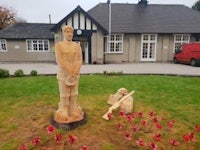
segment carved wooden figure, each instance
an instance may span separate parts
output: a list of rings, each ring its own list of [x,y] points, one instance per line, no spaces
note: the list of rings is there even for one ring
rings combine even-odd
[[[63,38],[64,37],[63,41],[56,43],[55,47],[55,51],[57,63],[59,67],[57,74],[58,83],[59,87],[60,95],[60,101],[58,105],[58,109],[55,113],[54,116],[54,120],[58,122],[59,123],[68,123],[78,121],[82,119],[84,114],[81,109],[77,104],[78,89],[79,79],[79,74],[82,63],[82,53],[80,45],[75,42],[72,41],[73,35],[73,28],[70,26],[66,25],[62,27]]]

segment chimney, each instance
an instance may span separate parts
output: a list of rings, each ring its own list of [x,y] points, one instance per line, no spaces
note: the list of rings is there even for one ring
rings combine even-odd
[[[138,4],[147,5],[148,3],[148,1],[146,0],[139,0]]]
[[[51,14],[49,14],[49,22],[51,25]]]

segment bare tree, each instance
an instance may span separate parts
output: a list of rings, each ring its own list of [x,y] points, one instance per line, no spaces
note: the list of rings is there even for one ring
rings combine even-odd
[[[16,12],[14,10],[10,8],[10,9],[6,7],[0,6],[0,30],[1,30],[7,27],[16,23],[17,22],[16,17]]]

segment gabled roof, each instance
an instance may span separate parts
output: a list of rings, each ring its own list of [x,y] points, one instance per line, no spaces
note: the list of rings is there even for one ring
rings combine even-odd
[[[85,15],[88,19],[92,20],[92,21],[99,29],[105,33],[107,33],[107,32],[104,27],[100,24],[92,17],[79,6],[77,6],[72,12],[65,17],[59,22],[50,30],[55,31],[61,28],[61,27],[66,21],[67,20],[76,13],[79,12],[80,12]]]
[[[111,3],[112,19],[112,23],[111,29],[113,33],[200,33],[200,12],[197,11],[183,5],[165,5],[149,4],[145,5],[139,4],[129,4]],[[88,11],[88,14],[97,20],[104,28],[108,30],[109,21],[108,18],[109,6],[105,3],[100,3]]]
[[[9,27],[2,30],[0,30],[0,39],[52,39],[52,40],[54,39],[54,35],[50,30],[54,25],[55,24],[51,24],[35,23],[19,23]]]

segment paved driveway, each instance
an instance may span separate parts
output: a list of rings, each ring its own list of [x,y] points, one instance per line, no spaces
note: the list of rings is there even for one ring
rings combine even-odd
[[[194,67],[187,65],[180,64],[166,63],[130,63],[128,64],[107,64],[85,65],[87,64],[82,65],[81,70],[81,74],[88,74],[103,73],[104,71],[111,72],[122,72],[125,74],[156,74],[173,75],[177,75],[196,76],[200,76],[200,67]],[[16,70],[21,69],[23,70],[25,74],[30,74],[31,69],[32,70],[36,70],[39,74],[56,74],[58,68],[57,64],[49,63],[0,63],[0,68],[1,68],[9,70],[10,74],[13,75]]]

